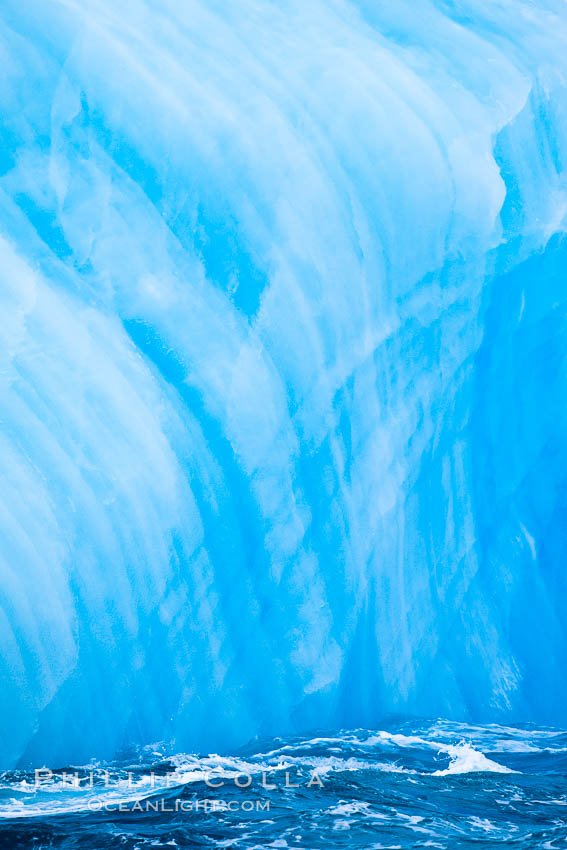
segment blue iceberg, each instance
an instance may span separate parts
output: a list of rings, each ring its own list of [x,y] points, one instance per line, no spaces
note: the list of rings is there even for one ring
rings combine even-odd
[[[565,723],[567,698],[567,285],[567,8],[563,0],[387,0],[191,1],[159,0],[4,0],[0,16],[0,420],[0,767],[111,757],[121,746],[167,740],[192,751],[237,746],[256,736],[374,724],[389,712],[483,722]]]

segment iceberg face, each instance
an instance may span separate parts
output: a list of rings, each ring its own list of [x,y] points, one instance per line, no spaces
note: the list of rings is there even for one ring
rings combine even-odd
[[[112,755],[122,744],[174,739],[178,747],[206,750],[294,730],[373,724],[388,711],[492,722],[504,718],[564,723],[567,691],[566,573],[567,436],[566,309],[567,8],[562,0],[436,0],[320,0],[209,2],[74,0],[4,0],[1,13],[0,156],[0,469],[0,681],[0,765],[67,762]]]

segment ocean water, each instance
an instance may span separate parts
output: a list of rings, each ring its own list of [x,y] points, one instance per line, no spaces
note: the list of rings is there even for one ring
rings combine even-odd
[[[124,754],[119,760],[54,770],[3,772],[0,783],[0,847],[14,848],[129,848],[214,847],[237,848],[449,848],[556,848],[567,847],[567,731],[529,726],[469,725],[452,722],[390,719],[377,728],[255,741],[230,755],[170,755],[163,744]]]

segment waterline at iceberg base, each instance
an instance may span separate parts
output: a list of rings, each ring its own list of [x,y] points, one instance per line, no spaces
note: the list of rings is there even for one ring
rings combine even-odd
[[[139,749],[109,763],[94,763],[70,770],[6,773],[0,779],[0,848],[123,850],[213,847],[247,848],[356,848],[378,850],[385,848],[429,848],[494,850],[498,848],[563,848],[567,839],[565,774],[567,734],[547,729],[476,726],[446,721],[389,722],[388,729],[370,731],[362,729],[319,736],[293,736],[253,742],[228,756],[171,754],[164,747]]]
[[[567,727],[567,522],[567,181],[567,7],[562,0],[328,0],[238,0],[233,4],[212,0],[4,0],[0,13],[0,576],[0,769],[13,770],[113,762],[122,752],[166,741],[170,753],[235,753],[252,740],[309,736],[313,730],[378,730],[386,716],[442,717],[454,722],[538,730]]]

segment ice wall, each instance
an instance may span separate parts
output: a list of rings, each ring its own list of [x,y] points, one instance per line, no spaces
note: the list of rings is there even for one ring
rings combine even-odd
[[[566,722],[567,648],[564,610],[567,543],[566,300],[567,6],[563,0],[383,0],[237,0],[3,0],[0,12],[0,481],[0,764],[65,762],[110,755],[123,744],[173,738],[180,749],[238,745],[253,736],[314,727],[371,724],[390,711],[468,719]]]

